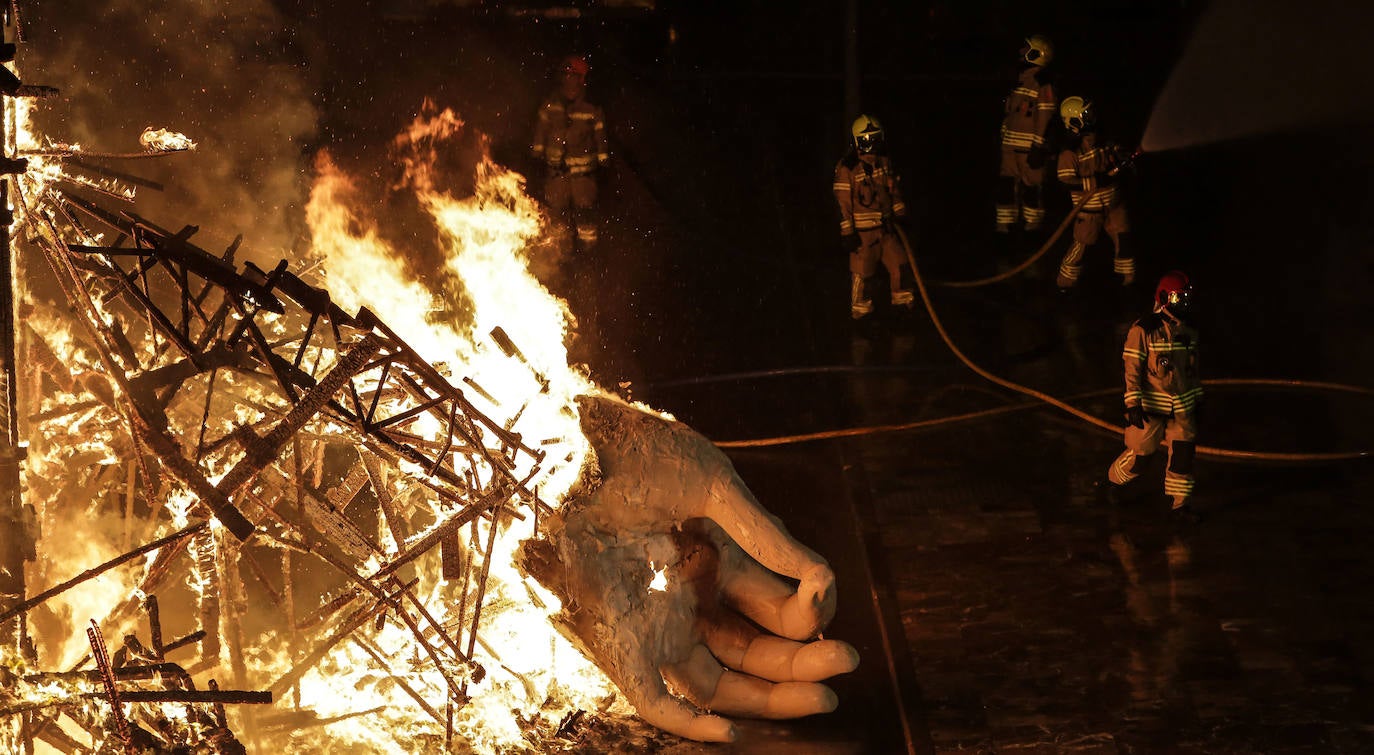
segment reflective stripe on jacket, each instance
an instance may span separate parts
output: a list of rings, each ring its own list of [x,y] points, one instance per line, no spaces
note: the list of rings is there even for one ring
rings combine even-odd
[[[1132,325],[1127,335],[1123,351],[1125,386],[1124,402],[1127,407],[1141,405],[1150,413],[1166,415],[1193,411],[1203,396],[1199,367],[1198,333],[1195,329],[1160,312],[1142,318]]]
[[[841,214],[840,229],[841,235],[848,235],[857,230],[869,230],[881,227],[886,217],[906,215],[906,209],[900,190],[898,177],[894,174],[889,158],[879,155],[871,166],[852,153],[836,165],[833,188]]]
[[[581,99],[568,103],[556,94],[545,102],[540,108],[531,150],[535,156],[543,159],[550,168],[573,175],[589,174],[608,161],[609,157],[603,114],[600,108]]]
[[[1056,174],[1060,182],[1071,189],[1072,200],[1075,205],[1082,199],[1085,190],[1092,190],[1096,193],[1083,207],[1084,211],[1099,211],[1115,205],[1118,200],[1114,177],[1108,172],[1116,166],[1115,145],[1098,146],[1097,133],[1084,134],[1077,147],[1063,150],[1060,154]]]
[[[1043,146],[1047,130],[1057,110],[1058,103],[1051,84],[1040,82],[1037,76],[1041,69],[1036,66],[1021,72],[1018,82],[1006,99],[1001,134],[1001,145],[1020,151],[1027,151],[1033,146]]]

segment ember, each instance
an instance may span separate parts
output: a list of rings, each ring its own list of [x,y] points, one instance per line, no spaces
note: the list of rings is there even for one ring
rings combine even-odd
[[[147,152],[168,152],[192,150],[196,149],[196,143],[183,134],[169,131],[165,129],[153,129],[149,127],[141,134],[139,139],[140,143]]]

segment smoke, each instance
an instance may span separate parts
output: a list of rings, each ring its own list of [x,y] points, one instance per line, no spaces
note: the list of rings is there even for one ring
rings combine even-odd
[[[193,152],[153,160],[92,162],[165,183],[164,193],[141,187],[134,211],[171,231],[192,224],[202,228],[193,241],[216,253],[240,233],[245,234],[242,257],[270,264],[287,252],[300,234],[309,179],[305,153],[316,131],[315,85],[307,51],[313,45],[266,0],[92,0],[88,2],[30,3],[23,8],[24,35],[17,62],[24,83],[56,86],[63,94],[42,102],[35,113],[37,128],[48,138],[100,152],[139,152],[138,135],[148,126],[182,132],[199,144]],[[96,197],[101,204],[118,211],[130,207],[105,197]]]
[[[1368,30],[1374,27],[1374,5],[1343,0],[1311,0],[1299,4],[1285,0],[1217,0],[1203,15],[1158,100],[1143,137],[1143,147],[1149,151],[1173,149],[1237,138],[1340,123],[1357,122],[1374,117],[1374,100],[1367,96],[1363,79],[1368,65]]]

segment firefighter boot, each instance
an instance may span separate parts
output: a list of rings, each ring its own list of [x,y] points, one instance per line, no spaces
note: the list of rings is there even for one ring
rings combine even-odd
[[[894,306],[903,306],[909,309],[914,309],[914,293],[909,289],[900,289],[891,291],[891,304]]]
[[[872,309],[872,302],[867,296],[865,290],[865,278],[858,274],[851,274],[851,317],[855,320],[859,320],[871,313]]]

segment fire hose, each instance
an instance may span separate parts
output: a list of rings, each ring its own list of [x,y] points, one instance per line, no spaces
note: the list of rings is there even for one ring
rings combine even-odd
[[[925,308],[942,341],[963,364],[981,377],[999,386],[1033,398],[1035,402],[934,419],[894,425],[873,426],[752,440],[716,442],[717,447],[738,448],[783,445],[815,440],[911,430],[978,419],[1048,404],[1102,430],[1119,436],[1123,428],[1096,417],[1044,392],[1003,378],[979,366],[956,345],[936,312],[905,231],[899,225],[895,227],[904,249]],[[1296,453],[1254,451],[1199,445],[1195,448],[1198,455],[1222,459],[1277,463],[1327,463],[1371,458],[1374,453],[1367,449],[1346,452]],[[1231,387],[1267,387],[1300,388],[1374,396],[1374,389],[1329,382],[1279,379],[1214,379],[1202,381],[1204,386]],[[1031,265],[1050,248],[1093,194],[1087,192],[1037,253],[1016,268],[993,278],[944,285],[970,287],[1005,279]]]

